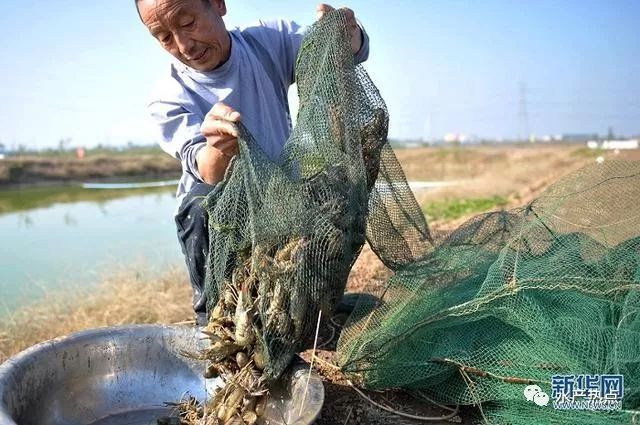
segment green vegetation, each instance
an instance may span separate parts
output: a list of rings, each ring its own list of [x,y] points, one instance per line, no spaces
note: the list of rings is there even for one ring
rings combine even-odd
[[[505,197],[499,196],[493,196],[491,197],[460,199],[449,199],[432,202],[428,202],[423,205],[423,210],[429,220],[452,220],[469,215],[479,213],[506,206],[508,201]]]
[[[466,149],[458,145],[454,145],[450,146],[440,147],[433,149],[433,153],[436,158],[440,160],[444,159],[457,162],[471,159],[474,155],[473,151],[469,149]]]
[[[99,145],[95,147],[88,148],[84,148],[86,157],[99,156],[120,156],[154,155],[161,156],[166,155],[158,145],[139,145],[130,143],[125,146],[107,146]],[[6,152],[8,158],[34,157],[45,158],[76,158],[76,147],[67,147],[64,142],[63,145],[57,148],[37,149],[32,149],[22,146],[14,151]]]
[[[597,158],[598,156],[602,156],[606,154],[606,150],[598,148],[599,149],[593,149],[586,147],[581,147],[571,151],[571,155],[575,157],[586,158]]]

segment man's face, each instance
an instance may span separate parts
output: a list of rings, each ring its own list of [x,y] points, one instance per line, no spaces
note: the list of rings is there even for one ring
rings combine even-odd
[[[200,71],[210,71],[221,65],[228,59],[230,52],[230,39],[221,16],[226,14],[225,0],[209,0],[206,5],[202,0],[141,0],[138,4],[141,18],[153,37],[157,39],[165,50],[186,65]]]

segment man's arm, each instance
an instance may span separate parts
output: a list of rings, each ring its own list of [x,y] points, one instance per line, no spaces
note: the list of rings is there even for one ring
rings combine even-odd
[[[184,106],[174,102],[152,101],[148,106],[148,110],[157,130],[160,147],[167,153],[180,161],[184,172],[191,175],[196,180],[202,180],[196,162],[196,157],[206,144],[206,139],[200,132],[200,126],[202,122],[201,116],[187,110]]]
[[[221,103],[216,104],[203,120],[200,115],[190,112],[180,105],[174,103],[156,101],[149,104],[149,111],[160,131],[160,145],[165,152],[180,160],[184,172],[191,175],[195,180],[203,181],[209,184],[215,184],[222,180],[231,158],[238,153],[237,130],[234,123],[240,121],[240,115]]]

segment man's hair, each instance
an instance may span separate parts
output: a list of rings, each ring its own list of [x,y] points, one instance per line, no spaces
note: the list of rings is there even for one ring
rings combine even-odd
[[[134,0],[136,10],[141,21],[142,21],[142,19],[138,5],[138,3],[142,0]],[[201,0],[205,5],[210,6],[210,1],[208,0]]]

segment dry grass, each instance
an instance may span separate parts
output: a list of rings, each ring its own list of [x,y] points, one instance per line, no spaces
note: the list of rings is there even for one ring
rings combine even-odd
[[[569,145],[504,146],[490,146],[405,149],[396,150],[396,154],[409,180],[442,180],[459,182],[457,186],[445,187],[427,191],[418,191],[415,196],[421,206],[429,203],[471,199],[506,198],[506,208],[523,205],[540,194],[545,188],[565,175],[595,161],[595,157],[602,155],[606,160],[610,159],[631,160],[640,159],[640,150],[622,151],[617,155],[612,151],[598,151],[588,150],[581,146]],[[438,228],[442,222],[433,222]],[[483,211],[474,211],[472,215]]]
[[[191,290],[186,273],[181,269],[172,269],[156,278],[141,277],[134,271],[120,271],[105,279],[93,290],[76,291],[70,290],[66,293],[52,293],[33,305],[28,306],[3,319],[0,324],[0,363],[4,362],[7,358],[37,343],[78,331],[101,327],[128,324],[161,323],[175,323],[192,319]],[[388,272],[369,247],[365,246],[350,276],[347,291],[361,291],[367,289],[372,289],[371,284],[381,284],[388,276]]]
[[[3,319],[0,325],[0,363],[12,355],[34,344],[81,330],[100,327],[127,324],[158,323],[172,323],[192,319],[193,313],[191,305],[191,290],[185,271],[172,269],[155,278],[141,277],[134,271],[121,271],[106,279],[96,288],[91,291],[87,290],[70,291],[65,294],[60,293],[50,294],[36,304],[22,309],[10,316]]]
[[[480,198],[497,196],[520,198],[536,193],[560,177],[595,160],[583,155],[578,155],[574,152],[582,148],[572,146],[510,147],[481,146],[464,148],[429,148],[397,151],[397,155],[410,180],[444,180],[460,182],[458,186],[442,188],[418,194],[419,201],[442,199]]]

